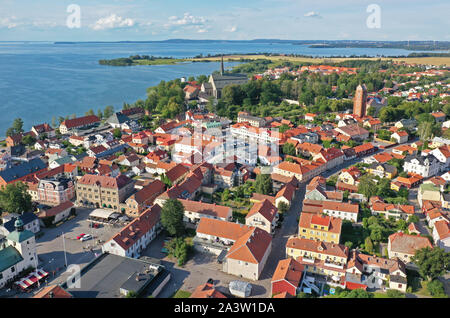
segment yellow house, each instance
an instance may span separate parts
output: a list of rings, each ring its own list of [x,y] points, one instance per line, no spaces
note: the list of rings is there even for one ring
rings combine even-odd
[[[349,253],[349,249],[345,245],[317,241],[293,236],[289,239],[286,245],[286,255],[300,262],[305,268],[309,272],[325,275],[334,276],[341,276],[345,275],[346,266]]]
[[[373,164],[367,168],[368,173],[375,176],[379,176],[381,178],[386,178],[390,179],[394,178],[397,174],[397,168],[391,165],[385,163],[381,164],[380,164],[374,163],[376,164]]]
[[[302,213],[299,222],[299,230],[298,234],[301,238],[333,243],[338,244],[340,241],[341,230],[342,224],[342,219],[329,216],[325,215],[321,215],[310,213]]]

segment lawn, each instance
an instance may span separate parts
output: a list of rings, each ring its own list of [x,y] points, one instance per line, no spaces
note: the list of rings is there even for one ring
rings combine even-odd
[[[189,298],[191,295],[191,293],[187,291],[179,290],[171,297],[174,298]]]
[[[285,61],[296,62],[323,63],[327,63],[342,62],[348,60],[357,60],[361,59],[366,60],[379,60],[380,58],[377,57],[369,58],[315,58],[302,57],[282,56],[249,55],[233,55],[231,56],[224,56],[224,61],[238,61],[241,59],[249,59],[253,60],[262,59],[269,59],[273,61]],[[400,58],[381,58],[383,60],[404,61],[408,63],[426,64],[439,65],[443,65],[450,66],[450,57],[414,57],[410,58],[406,57]],[[211,61],[218,61],[222,58],[218,57],[211,57],[207,58],[192,59],[195,60],[202,61],[206,60]]]

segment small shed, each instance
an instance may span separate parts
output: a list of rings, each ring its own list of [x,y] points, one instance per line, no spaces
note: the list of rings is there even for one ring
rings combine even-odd
[[[248,297],[251,295],[252,286],[250,283],[241,281],[231,281],[229,285],[229,290],[232,295],[243,298]]]

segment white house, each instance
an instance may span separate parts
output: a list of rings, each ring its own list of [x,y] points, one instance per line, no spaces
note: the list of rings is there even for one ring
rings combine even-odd
[[[405,172],[418,174],[425,178],[427,178],[438,174],[441,168],[440,161],[433,155],[431,154],[425,157],[423,156],[410,156],[410,155],[405,158],[404,165],[403,167]]]
[[[150,244],[157,235],[161,229],[160,221],[161,207],[156,204],[145,211],[126,226],[111,239],[102,246],[102,251],[121,256],[133,258],[138,258],[143,250]]]
[[[442,221],[438,221],[434,224],[433,231],[433,239],[435,244],[441,248],[443,248],[446,252],[450,252],[450,226],[449,222],[445,220],[440,220]]]
[[[408,140],[409,136],[407,132],[405,131],[398,131],[394,133],[391,136],[392,139],[395,139],[398,144],[406,143]]]
[[[441,163],[441,167],[442,171],[448,170],[446,169],[450,167],[450,146],[446,145],[444,145],[431,151],[430,154],[434,155]]]

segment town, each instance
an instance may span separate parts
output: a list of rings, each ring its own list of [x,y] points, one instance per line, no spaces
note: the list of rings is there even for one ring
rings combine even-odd
[[[449,297],[450,227],[450,67],[381,60],[358,59],[321,64],[259,60],[239,64],[230,70],[225,68],[222,55],[221,68],[209,76],[183,78],[161,83],[147,90],[147,99],[124,105],[122,110],[116,112],[111,106],[79,116],[58,117],[24,131],[21,118],[14,120],[0,146],[0,295],[5,297],[36,298],[133,298],[137,297],[184,298],[372,298]]]

